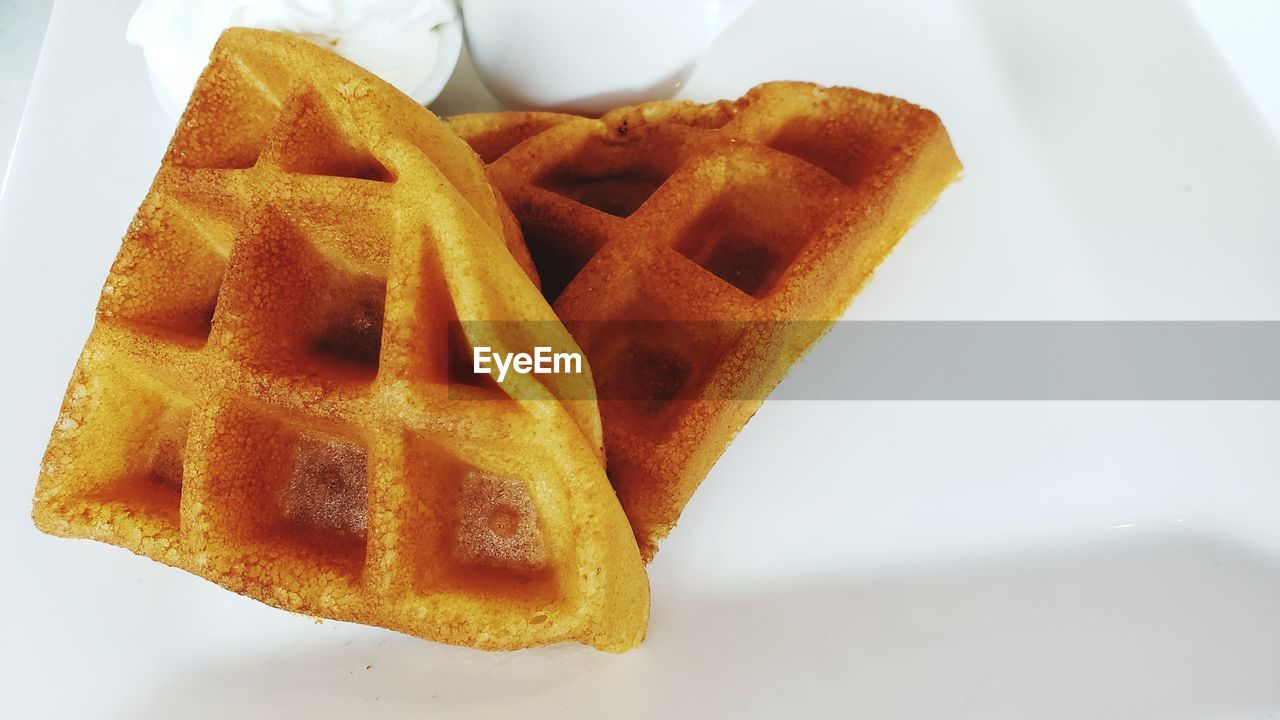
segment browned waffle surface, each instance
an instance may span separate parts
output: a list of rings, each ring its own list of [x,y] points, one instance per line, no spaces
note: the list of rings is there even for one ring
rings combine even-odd
[[[436,118],[365,71],[311,44],[274,33],[233,28],[218,44],[106,281],[94,327],[71,381],[39,475],[34,514],[38,527],[53,534],[99,539],[181,568],[274,606],[318,616],[380,625],[436,640],[485,648],[517,648],[573,639],[615,652],[640,643],[648,620],[648,590],[640,553],[603,470],[599,412],[578,385],[592,378],[520,379],[519,394],[494,385],[450,385],[450,327],[465,345],[474,340],[457,320],[539,321],[543,342],[564,349],[576,347],[529,279],[520,237],[474,154]],[[521,350],[524,338],[485,337],[496,349]]]
[[[948,136],[936,114],[902,100],[852,89],[779,82],[759,86],[739,100],[714,103],[661,102],[616,110],[597,120],[547,113],[501,113],[460,116],[449,122],[489,163],[489,173],[517,215],[548,299],[586,353],[599,385],[610,476],[648,560],[724,449],[790,367],[843,311],[893,245],[961,170]]]

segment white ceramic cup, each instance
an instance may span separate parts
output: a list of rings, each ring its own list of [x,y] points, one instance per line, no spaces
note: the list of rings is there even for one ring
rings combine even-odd
[[[705,51],[755,0],[461,0],[468,47],[481,80],[496,97],[514,107],[569,110],[596,114],[621,105],[669,97],[675,93]]]

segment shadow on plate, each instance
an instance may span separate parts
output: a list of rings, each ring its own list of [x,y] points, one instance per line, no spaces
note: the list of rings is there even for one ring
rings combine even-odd
[[[616,657],[573,645],[495,654],[433,644],[370,628],[360,628],[350,641],[321,636],[308,646],[220,660],[146,698],[128,717],[255,717],[280,714],[313,719],[430,716],[621,717],[832,714],[882,718],[1148,718],[1261,717],[1280,710],[1280,564],[1216,540],[1181,535],[1157,540],[1132,538],[1071,553],[882,577],[743,588],[730,594],[685,595],[658,587],[648,641],[640,650]]]

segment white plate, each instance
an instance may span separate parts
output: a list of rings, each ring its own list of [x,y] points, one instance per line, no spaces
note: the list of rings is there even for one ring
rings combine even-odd
[[[29,500],[44,443],[116,246],[154,171],[172,128],[150,95],[140,54],[122,42],[131,0],[58,2],[0,209],[6,389],[3,442],[0,715],[7,717],[309,717],[445,716],[593,717],[838,715],[878,718],[1258,718],[1280,713],[1280,412],[1275,403],[768,403],[717,465],[651,568],[653,619],[644,647],[619,657],[572,645],[500,655],[436,645],[381,630],[291,616],[107,545],[42,537],[31,525]],[[1182,4],[1167,2],[762,2],[716,45],[684,90],[692,99],[734,97],[758,81],[795,78],[865,87],[910,98],[940,112],[967,167],[966,176],[905,239],[854,306],[850,317],[890,319],[1280,319],[1280,154],[1276,139]],[[481,93],[456,85],[439,103],[447,112],[481,108]]]

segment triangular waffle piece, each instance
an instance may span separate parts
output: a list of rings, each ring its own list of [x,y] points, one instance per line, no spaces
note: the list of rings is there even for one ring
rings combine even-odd
[[[573,383],[591,384],[590,374],[557,382],[522,375],[518,401],[497,385],[450,385],[450,331],[462,347],[479,339],[456,320],[538,320],[539,342],[569,350],[574,344],[518,263],[520,238],[474,155],[442,122],[377,78],[321,48],[282,34],[232,28],[220,39],[107,279],[94,328],[76,368],[41,469],[33,513],[38,527],[51,534],[98,539],[180,568],[268,604],[312,615],[378,625],[440,641],[496,650],[575,640],[614,652],[633,647],[643,638],[648,612],[648,585],[636,544],[603,470],[598,410]],[[511,352],[524,344],[494,331],[483,342]]]
[[[877,265],[961,169],[946,132],[934,113],[898,99],[845,88],[825,88],[803,83],[767,83],[738,100],[701,105],[684,102],[660,102],[616,110],[597,120],[552,113],[497,113],[456,116],[449,123],[489,164],[490,174],[519,219],[547,298],[585,351],[598,381],[610,475],[647,560],[675,523],[689,498],[732,439],[790,367],[841,314]]]

